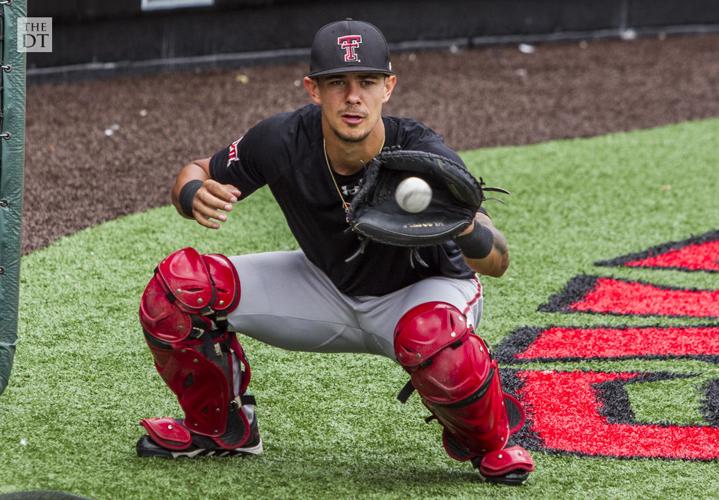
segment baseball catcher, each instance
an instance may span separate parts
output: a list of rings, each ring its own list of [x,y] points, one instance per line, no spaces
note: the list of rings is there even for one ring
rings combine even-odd
[[[511,443],[511,435],[523,425],[524,415],[518,400],[504,392],[497,363],[478,333],[484,299],[478,275],[502,276],[510,264],[507,243],[482,205],[490,189],[470,174],[459,157],[433,130],[414,120],[381,114],[397,83],[383,34],[369,23],[349,19],[325,25],[316,33],[304,86],[312,102],[293,112],[280,113],[263,120],[213,156],[191,162],[181,169],[172,188],[172,201],[180,214],[210,229],[219,229],[237,204],[267,184],[299,245],[298,251],[258,253],[227,257],[184,248],[160,261],[140,300],[140,322],[158,372],[178,399],[185,416],[142,419],[146,434],[136,443],[139,456],[176,457],[255,455],[262,452],[255,398],[250,394],[251,366],[238,338],[238,332],[280,348],[317,352],[375,353],[400,363],[410,378],[399,397],[403,402],[414,390],[441,426],[443,447],[452,459],[471,462],[487,481],[521,485],[536,467],[528,451]]]

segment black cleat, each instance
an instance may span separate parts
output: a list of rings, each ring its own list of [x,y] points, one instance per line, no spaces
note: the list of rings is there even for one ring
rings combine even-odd
[[[521,473],[517,472],[514,472],[499,476],[485,476],[480,473],[480,476],[487,482],[498,484],[514,486],[519,486],[525,483],[529,477],[530,472],[525,472]]]
[[[184,458],[209,457],[214,456],[218,457],[239,456],[260,455],[263,451],[263,444],[260,436],[256,417],[251,423],[250,437],[247,443],[238,448],[225,448],[219,447],[215,441],[208,437],[197,434],[192,434],[192,443],[186,448],[182,450],[171,450],[160,445],[147,434],[141,437],[136,444],[136,450],[139,457]]]

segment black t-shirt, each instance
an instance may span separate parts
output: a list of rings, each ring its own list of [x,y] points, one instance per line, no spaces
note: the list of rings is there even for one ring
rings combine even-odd
[[[311,104],[292,112],[278,114],[260,122],[234,143],[218,152],[211,158],[210,169],[212,178],[223,184],[233,184],[241,191],[243,199],[264,185],[268,185],[281,209],[294,236],[307,258],[325,272],[338,289],[347,295],[384,295],[430,276],[445,276],[457,278],[470,278],[475,274],[465,263],[459,250],[453,241],[419,250],[421,257],[429,267],[410,263],[410,249],[370,242],[364,252],[349,262],[344,261],[359,248],[359,239],[348,227],[342,205],[325,160],[319,107]],[[385,146],[399,146],[407,150],[419,150],[439,154],[463,164],[458,155],[444,144],[441,137],[429,128],[415,120],[383,116],[386,135]],[[350,176],[335,174],[335,178],[347,202],[356,192],[362,177],[362,171]]]

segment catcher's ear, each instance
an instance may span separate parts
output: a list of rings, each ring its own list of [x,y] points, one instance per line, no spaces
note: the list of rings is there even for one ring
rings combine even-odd
[[[304,86],[309,96],[315,104],[321,104],[321,100],[319,94],[319,84],[318,80],[305,76],[303,80]]]
[[[389,75],[384,78],[385,95],[384,93],[383,103],[388,102],[397,83],[397,79],[396,75]]]

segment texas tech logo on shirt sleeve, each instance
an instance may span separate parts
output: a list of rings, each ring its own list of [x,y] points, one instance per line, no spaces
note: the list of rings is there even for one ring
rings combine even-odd
[[[238,161],[238,145],[242,138],[241,137],[231,144],[228,149],[228,153],[227,168],[234,162]]]
[[[347,35],[345,36],[338,37],[337,42],[340,48],[344,50],[344,62],[361,62],[356,52],[356,50],[362,42],[362,35]]]

